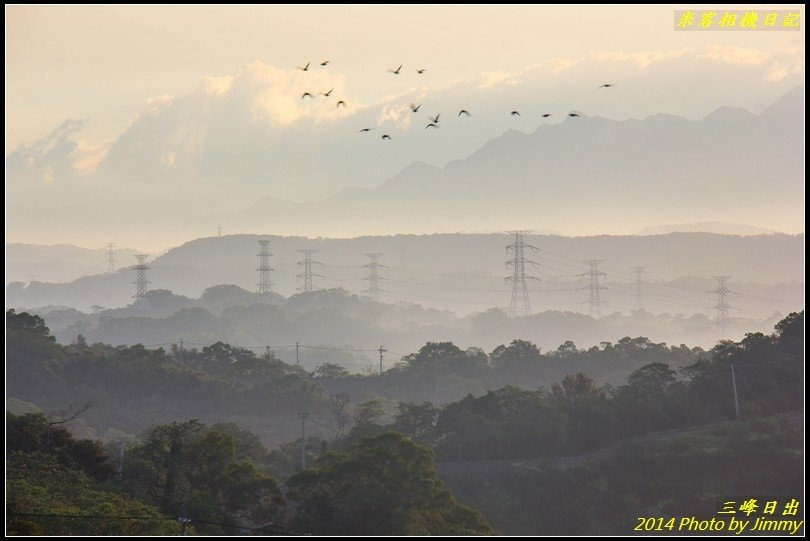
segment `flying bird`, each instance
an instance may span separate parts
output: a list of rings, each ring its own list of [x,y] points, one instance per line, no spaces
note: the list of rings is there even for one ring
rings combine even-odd
[[[387,70],[390,72],[394,74],[399,74],[402,67],[402,65],[401,65],[395,70]]]
[[[515,110],[513,110],[510,114],[513,116],[521,116],[519,112]]]
[[[425,69],[417,69],[417,73],[420,74],[424,73],[427,70]]]
[[[331,62],[328,60],[326,60],[322,62],[321,61],[320,66],[326,66]]]
[[[329,92],[323,93],[321,94],[324,96],[329,97],[332,92],[335,89],[333,88],[328,91]]]
[[[434,123],[430,123],[424,128],[426,129],[432,127],[437,129],[440,127],[436,124]]]
[[[358,131],[360,132],[358,133],[367,132],[374,130],[376,128],[364,128]]]
[[[309,67],[311,62],[308,62],[305,66],[301,67],[297,67],[297,69],[299,69],[303,71],[308,71]]]
[[[580,115],[576,113],[569,113],[568,116],[571,117],[580,117]]]
[[[599,89],[604,88],[608,88],[616,85],[613,84],[604,84],[597,88]]]
[[[547,113],[542,115],[543,118],[547,118],[551,116],[551,114]]]
[[[339,108],[342,104],[345,108],[346,104],[345,101],[341,100],[337,102],[336,108]]]
[[[411,110],[415,113],[418,112],[418,111],[422,104],[416,105],[412,103],[410,105]]]
[[[463,109],[459,111],[458,115],[459,117],[463,114],[470,118],[471,114],[466,110]]]
[[[439,121],[440,114],[438,114],[434,117],[436,118],[430,117],[429,118],[432,123],[438,123]]]
[[[302,94],[301,99],[304,99],[306,97],[313,97],[312,93],[306,92]]]
[[[389,135],[385,134],[381,136],[382,141],[383,140],[391,140],[391,137]]]

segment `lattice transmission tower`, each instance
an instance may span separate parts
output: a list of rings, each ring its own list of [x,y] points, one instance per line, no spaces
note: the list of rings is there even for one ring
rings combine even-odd
[[[592,317],[598,319],[602,317],[602,304],[607,304],[607,301],[601,299],[601,292],[606,290],[607,288],[599,283],[600,278],[606,277],[605,273],[598,270],[598,264],[606,260],[586,260],[585,262],[589,264],[589,271],[581,275],[589,277],[589,284],[587,288],[589,291],[589,300],[586,301],[589,305],[588,315]]]
[[[537,265],[537,263],[525,257],[525,249],[536,250],[538,249],[534,246],[523,241],[524,237],[529,231],[521,230],[507,232],[514,235],[514,242],[506,246],[507,253],[512,252],[513,258],[506,262],[507,267],[512,266],[512,275],[505,278],[506,282],[512,282],[512,294],[509,312],[509,317],[528,316],[532,313],[528,289],[526,282],[528,280],[533,280],[538,281],[538,278],[526,273],[526,264],[533,265]]]
[[[369,273],[365,278],[369,283],[369,287],[365,290],[374,302],[380,302],[382,290],[380,283],[384,278],[380,276],[379,271],[380,268],[386,268],[386,266],[379,263],[377,258],[383,255],[382,253],[365,253],[364,255],[370,258],[370,262],[362,267],[370,270]]]
[[[298,291],[309,292],[313,291],[316,289],[313,285],[313,277],[318,277],[323,278],[322,275],[313,273],[312,268],[312,264],[321,265],[323,264],[312,259],[312,254],[318,252],[318,250],[310,249],[297,250],[304,255],[304,259],[297,263],[298,267],[303,269],[303,272],[302,272],[296,276],[303,281],[303,285],[297,288]]]
[[[269,249],[270,240],[258,240],[260,251],[257,255],[259,258],[259,265],[256,270],[258,271],[259,275],[257,286],[258,286],[258,293],[264,295],[269,295],[272,291],[272,286],[273,284],[270,278],[270,272],[274,270],[269,263],[272,254]]]
[[[147,288],[149,282],[146,276],[146,272],[150,269],[145,263],[145,261],[148,256],[147,254],[136,254],[135,257],[138,263],[133,268],[136,272],[136,280],[132,283],[136,285],[136,293],[133,297],[134,301],[133,305],[136,310],[143,312],[148,309],[148,302],[146,298]]]

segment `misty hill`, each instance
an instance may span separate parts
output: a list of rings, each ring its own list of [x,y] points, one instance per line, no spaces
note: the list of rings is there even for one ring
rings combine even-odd
[[[698,223],[661,225],[648,227],[641,230],[638,235],[657,235],[678,232],[702,232],[733,235],[759,235],[776,233],[775,231],[743,224],[738,224],[715,222],[702,222]]]
[[[467,314],[495,307],[508,308],[511,287],[504,283],[506,254],[504,248],[513,239],[505,234],[473,235],[441,234],[339,239],[240,235],[195,239],[148,261],[150,288],[188,297],[200,297],[205,289],[216,284],[231,284],[256,292],[258,239],[269,238],[271,243],[274,290],[288,297],[298,288],[300,249],[314,248],[316,258],[314,285],[321,288],[342,288],[354,294],[368,288],[365,252],[382,252],[383,302],[406,301]],[[636,307],[631,266],[646,265],[645,308],[653,313],[711,314],[712,296],[709,292],[717,286],[711,277],[723,273],[734,277],[729,287],[743,295],[732,298],[732,305],[745,311],[740,316],[762,319],[777,310],[784,314],[803,307],[803,235],[734,236],[697,233],[674,233],[669,235],[574,237],[530,235],[525,239],[540,249],[529,256],[540,264],[530,271],[542,280],[529,284],[533,311],[588,311],[582,303],[587,297],[584,259],[605,258],[599,269],[607,273],[606,311],[628,312]],[[65,306],[88,310],[94,305],[110,308],[124,307],[132,303],[134,270],[122,269],[111,275],[92,275],[62,284],[38,282],[9,284],[6,289],[6,306],[16,308]]]
[[[84,248],[66,244],[44,245],[9,243],[6,247],[6,255],[5,278],[6,284],[15,281],[27,282],[32,280],[43,282],[67,282],[85,275],[99,274],[107,271],[107,250],[102,248],[94,249]],[[136,252],[135,250],[116,248],[116,266],[127,266]]]
[[[795,88],[758,116],[738,108],[722,107],[699,121],[659,113],[642,120],[617,121],[598,117],[569,118],[556,125],[541,125],[532,133],[509,130],[464,159],[453,161],[442,168],[417,162],[374,189],[348,188],[325,200],[301,205],[267,197],[241,212],[199,217],[194,223],[200,226],[221,223],[229,230],[296,231],[307,235],[326,230],[337,236],[352,236],[369,232],[496,231],[517,228],[564,231],[568,234],[593,231],[593,223],[602,223],[606,231],[637,231],[652,224],[715,221],[735,223],[742,215],[753,221],[764,215],[802,216],[803,212],[803,169],[804,87]],[[346,220],[346,216],[362,216],[363,220]]]

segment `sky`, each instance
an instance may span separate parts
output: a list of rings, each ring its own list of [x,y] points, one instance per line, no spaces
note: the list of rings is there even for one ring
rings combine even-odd
[[[267,197],[300,202],[317,201],[351,186],[375,187],[417,160],[440,166],[467,156],[509,128],[529,132],[537,127],[541,112],[555,110],[554,122],[571,109],[618,120],[667,113],[698,120],[720,106],[744,107],[756,114],[804,81],[804,32],[675,32],[672,6],[643,7],[393,6],[190,6],[6,6],[6,242],[55,243],[100,246],[112,239],[143,249],[157,249],[214,232],[187,226],[217,212],[237,212]],[[441,114],[447,124],[461,107],[473,111],[471,122],[441,141],[426,139],[423,126],[429,115]],[[772,222],[754,225],[795,232],[775,215]],[[387,148],[379,145],[382,132],[393,137]],[[418,116],[410,112],[409,103],[423,104]],[[805,12],[798,4],[778,7]],[[602,83],[615,83],[613,88],[596,90]],[[507,114],[519,108],[521,118]],[[387,71],[403,66],[398,75]]]

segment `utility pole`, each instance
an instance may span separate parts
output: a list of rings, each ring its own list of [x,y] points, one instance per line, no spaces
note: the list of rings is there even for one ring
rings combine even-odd
[[[264,295],[269,295],[272,291],[272,282],[270,278],[270,272],[274,270],[269,264],[271,254],[269,248],[270,240],[259,240],[260,251],[257,255],[259,258],[260,263],[256,270],[259,272],[258,293]]]
[[[731,362],[731,371],[733,391],[735,411],[735,417],[738,422],[740,418],[738,398],[736,380],[734,368],[734,361],[732,357]]]
[[[300,366],[299,352],[300,346],[300,342],[298,341],[297,340],[295,344],[296,350],[296,365],[297,367]]]
[[[221,226],[218,226],[217,229],[217,236],[220,237],[221,237]]]
[[[111,243],[106,244],[107,251],[106,255],[107,265],[107,274],[113,274],[115,271],[115,244]]]
[[[644,279],[646,276],[645,266],[636,266],[632,268],[632,273],[635,279],[634,282],[634,294],[636,301],[636,306],[637,310],[644,310],[644,302],[643,298],[644,294],[643,287],[644,283]]]
[[[184,355],[183,357],[184,343],[183,339],[181,336],[180,343],[179,353],[180,359],[180,364],[184,364]]]
[[[383,255],[382,253],[365,253],[364,255],[370,258],[370,262],[362,267],[369,269],[369,275],[364,278],[369,281],[369,288],[364,291],[368,293],[374,302],[380,302],[382,289],[380,287],[380,281],[384,279],[379,274],[379,268],[388,268],[384,265],[378,263],[377,258]]]
[[[302,421],[302,433],[301,456],[301,469],[304,470],[306,469],[306,421],[309,413],[301,413]]]
[[[726,331],[728,320],[728,311],[735,308],[728,304],[728,295],[736,293],[727,288],[727,283],[731,276],[725,275],[712,277],[718,282],[718,287],[711,292],[716,294],[717,298],[716,305],[712,307],[716,312],[715,320],[722,338]]]
[[[148,302],[146,298],[147,286],[150,282],[146,279],[146,271],[150,269],[145,263],[145,261],[148,256],[145,254],[136,254],[135,257],[138,263],[132,268],[137,272],[135,281],[132,283],[136,285],[136,293],[133,297],[134,299],[133,307],[140,312],[145,312],[148,308]]]
[[[534,246],[524,242],[523,237],[529,231],[521,230],[516,230],[507,232],[514,235],[514,242],[506,246],[507,253],[512,252],[514,257],[506,263],[507,267],[512,266],[512,275],[505,278],[507,284],[510,280],[513,286],[512,295],[509,312],[509,317],[524,316],[528,316],[532,314],[526,280],[534,280],[539,281],[536,277],[526,274],[525,269],[525,264],[537,265],[537,263],[525,257],[525,249],[536,250],[538,249]]]
[[[600,307],[607,302],[601,299],[601,291],[606,290],[606,287],[599,285],[599,278],[607,275],[603,272],[598,270],[598,264],[606,260],[587,260],[584,262],[589,263],[589,271],[581,275],[588,276],[590,280],[588,288],[589,292],[589,316],[598,319],[602,317],[602,311]]]
[[[378,350],[379,351],[380,375],[382,375],[383,371],[383,362],[384,352],[388,352],[387,351],[384,347],[385,346],[380,346]]]
[[[297,275],[298,278],[303,279],[303,285],[297,288],[298,291],[309,292],[316,290],[314,289],[312,280],[313,276],[318,277],[322,277],[324,276],[312,273],[312,265],[317,264],[322,265],[322,263],[312,259],[312,254],[318,252],[318,250],[310,249],[306,249],[297,251],[304,254],[304,259],[298,262],[297,264],[299,268],[303,267],[303,272]]]

